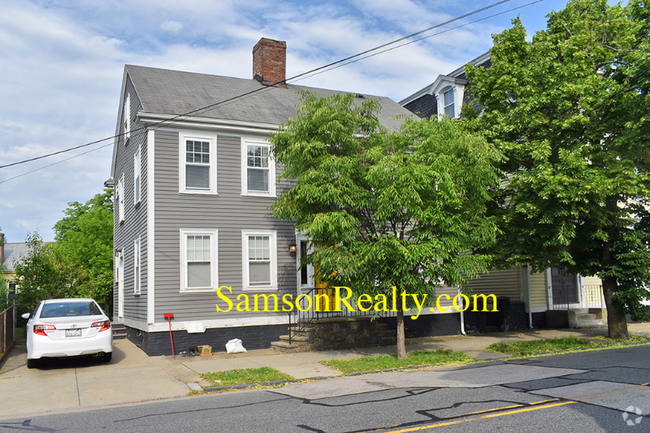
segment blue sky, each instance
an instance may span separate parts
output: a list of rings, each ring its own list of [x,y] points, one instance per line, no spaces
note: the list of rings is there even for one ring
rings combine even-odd
[[[124,63],[246,78],[251,78],[251,49],[262,36],[287,42],[287,76],[293,76],[437,24],[496,2],[461,0],[355,0],[349,1],[173,0],[4,0],[0,5],[0,166],[111,136],[114,132]],[[488,19],[301,81],[296,84],[386,96],[398,101],[432,82],[438,74],[447,73],[490,49],[492,35],[510,26],[511,19],[519,14],[530,35],[545,27],[547,12],[564,8],[566,1],[548,0],[494,17],[487,17],[531,2],[523,0],[511,0],[503,4],[450,25],[446,29],[483,18]],[[52,227],[71,201],[85,202],[103,189],[103,182],[110,176],[111,148],[109,141],[85,149],[0,170],[0,226],[9,242],[23,242],[29,232],[39,231],[46,240],[54,240]],[[61,162],[12,180],[7,180],[57,162]],[[62,161],[92,149],[99,149],[66,161]]]

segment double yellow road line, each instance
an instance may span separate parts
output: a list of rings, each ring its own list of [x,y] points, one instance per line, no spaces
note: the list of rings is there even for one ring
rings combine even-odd
[[[474,412],[465,415],[470,417],[447,422],[443,422],[422,426],[396,430],[388,430],[382,429],[373,431],[384,431],[388,433],[404,433],[420,431],[446,426],[454,425],[468,422],[499,417],[540,410],[576,403],[576,401],[559,401],[559,399],[551,399],[528,404],[529,405],[517,405],[504,407],[482,411]],[[504,410],[505,409],[515,409],[496,413],[487,413],[490,412],[495,412]],[[480,416],[473,416],[471,415],[485,414]],[[549,403],[554,401],[556,403]]]

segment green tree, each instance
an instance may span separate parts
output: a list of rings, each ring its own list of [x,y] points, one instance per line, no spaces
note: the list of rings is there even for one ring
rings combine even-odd
[[[113,217],[112,190],[106,188],[104,192],[96,195],[86,203],[71,202],[64,212],[66,216],[54,225],[56,243],[53,247],[58,257],[69,266],[75,270],[76,276],[75,284],[77,296],[94,298],[110,316],[112,310],[113,298]]]
[[[74,297],[76,293],[75,286],[75,272],[57,257],[51,245],[44,243],[40,233],[36,232],[27,236],[28,252],[27,256],[22,257],[15,267],[17,280],[19,286],[17,300],[18,309],[19,313],[31,312],[41,300],[59,298]]]
[[[485,140],[463,129],[460,122],[405,119],[399,131],[387,132],[380,124],[375,114],[381,107],[370,99],[359,106],[349,94],[324,98],[304,92],[302,108],[271,139],[276,160],[285,167],[282,177],[295,183],[291,189],[277,199],[273,207],[275,217],[293,222],[318,248],[304,259],[302,264],[315,264],[322,279],[328,280],[328,287],[347,286],[358,296],[369,295],[373,300],[379,295],[391,296],[393,286],[401,293],[428,295],[427,306],[433,299],[433,291],[443,283],[453,286],[463,286],[466,276],[485,270],[486,258],[467,254],[469,249],[491,242],[495,236],[495,225],[486,216],[487,186],[495,185],[498,177],[492,164],[500,156]],[[400,358],[405,357],[403,310],[397,308],[397,351]],[[408,306],[414,305],[408,297]]]
[[[552,267],[566,267],[570,272],[601,277],[608,313],[609,337],[628,339],[625,312],[639,317],[645,314],[639,300],[650,277],[650,215],[648,211],[650,146],[650,100],[648,94],[648,70],[650,66],[649,15],[643,1],[631,0],[627,6],[609,6],[606,0],[578,0],[569,2],[564,10],[549,14],[547,30],[536,33],[530,42],[526,37],[526,31],[518,19],[513,21],[513,27],[493,37],[492,66],[485,69],[467,66],[467,76],[473,84],[471,94],[477,105],[464,107],[463,116],[506,156],[500,168],[507,174],[495,196],[495,211],[499,218],[502,234],[497,244],[503,265],[522,265],[528,263],[536,270]]]

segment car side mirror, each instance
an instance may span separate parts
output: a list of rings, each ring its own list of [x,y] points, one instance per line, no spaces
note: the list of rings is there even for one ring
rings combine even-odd
[[[29,319],[30,315],[30,313],[25,313],[20,316],[24,319]]]

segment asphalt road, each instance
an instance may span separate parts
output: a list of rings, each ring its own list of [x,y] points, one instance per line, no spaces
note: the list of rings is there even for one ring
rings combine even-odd
[[[492,432],[496,431],[537,432],[650,432],[650,345],[629,348],[534,358],[512,362],[492,362],[464,367],[358,376],[286,386],[278,389],[245,391],[188,397],[149,403],[0,421],[0,431],[133,432],[369,432],[424,432],[433,431]],[[34,404],[38,406],[38,396],[34,395]]]

